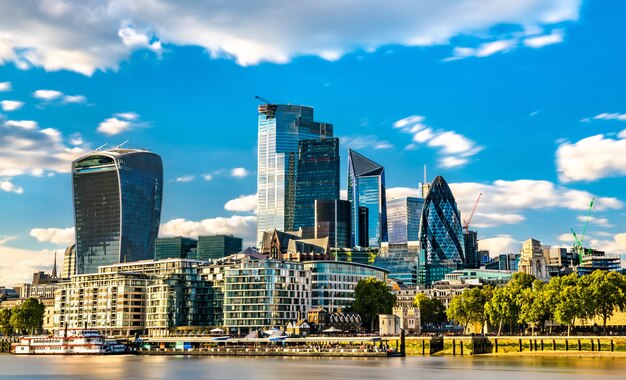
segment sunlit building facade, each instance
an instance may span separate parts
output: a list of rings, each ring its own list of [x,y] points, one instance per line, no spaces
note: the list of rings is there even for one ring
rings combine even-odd
[[[394,199],[387,201],[388,242],[391,244],[402,244],[411,241],[418,242],[422,209],[424,204],[424,198],[408,197]]]
[[[401,282],[405,285],[410,286],[417,285],[418,279],[419,246],[417,240],[412,242],[399,244],[383,243],[374,261],[374,266],[385,269],[389,272],[389,278]]]
[[[258,133],[257,208],[257,246],[260,247],[263,237],[263,232],[274,230],[288,231],[293,230],[295,220],[296,174],[297,169],[299,141],[317,139],[334,136],[332,124],[318,123],[313,120],[313,107],[294,105],[264,104],[259,106]]]
[[[73,192],[76,235],[76,265],[78,274],[95,273],[98,266],[149,259],[154,258],[154,249],[159,227],[162,198],[163,175],[161,158],[156,154],[143,150],[116,148],[104,151],[95,151],[79,158],[72,163]]]
[[[359,208],[363,207],[367,208],[368,232],[368,237],[367,242],[369,247],[379,247],[381,242],[387,242],[387,212],[384,168],[378,164],[352,150],[349,150],[348,159],[348,199],[351,203],[352,211],[352,242],[353,246],[363,246],[364,241],[361,237],[362,212]]]

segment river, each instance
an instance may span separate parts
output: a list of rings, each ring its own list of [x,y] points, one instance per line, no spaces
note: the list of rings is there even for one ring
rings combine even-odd
[[[626,358],[470,357],[423,357],[364,359],[342,358],[261,358],[162,356],[16,356],[0,353],[0,379],[212,379],[322,380],[341,379],[406,379],[467,380],[471,379],[492,380],[529,380],[622,379],[626,377]]]

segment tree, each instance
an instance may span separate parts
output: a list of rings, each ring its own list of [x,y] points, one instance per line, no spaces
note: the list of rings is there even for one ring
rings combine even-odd
[[[568,326],[568,336],[570,335],[572,327],[576,318],[582,318],[586,317],[587,313],[585,305],[585,299],[589,297],[585,287],[580,285],[577,274],[573,273],[567,276],[552,278],[548,285],[552,290],[555,297],[554,312],[554,317],[557,322]]]
[[[626,306],[626,283],[623,275],[616,272],[609,272],[597,270],[584,278],[585,287],[590,293],[590,298],[594,303],[588,304],[589,314],[592,316],[599,316],[603,322],[603,333],[606,334],[606,322],[613,314],[616,309],[623,310]]]
[[[513,310],[513,303],[510,290],[508,287],[500,286],[494,289],[492,293],[492,297],[485,305],[485,312],[491,324],[498,324],[498,329],[497,336],[501,334],[503,323],[509,323],[514,319]]]
[[[374,331],[374,324],[377,320],[379,314],[391,314],[394,305],[396,301],[396,297],[384,281],[380,281],[373,278],[359,280],[355,288],[354,294],[355,300],[351,306],[351,310],[357,313],[361,316],[362,320],[365,325],[370,325],[370,331]]]
[[[12,309],[7,308],[5,309],[0,309],[0,331],[3,335],[7,336],[12,334],[13,332],[13,327],[10,321],[12,313]]]
[[[30,298],[23,302],[20,306],[16,306],[12,312],[12,315],[10,319],[11,324],[15,330],[25,333],[29,331],[33,333],[37,330],[42,328],[43,324],[44,311],[45,309],[44,305],[36,299]]]
[[[439,299],[427,297],[424,293],[418,293],[413,302],[414,306],[419,308],[421,324],[439,324],[445,322],[446,318],[445,306]]]
[[[464,326],[464,333],[467,329],[467,327],[470,322],[474,322],[484,324],[485,318],[485,312],[484,307],[486,300],[486,293],[479,288],[470,288],[472,289],[467,289],[461,294],[453,297],[446,312],[449,319],[453,320]]]
[[[534,335],[534,330],[535,326],[539,326],[543,329],[546,321],[552,319],[553,317],[554,300],[553,293],[549,291],[546,284],[539,280],[534,280],[532,288],[525,288],[521,295],[520,313],[518,321],[521,323],[530,323],[532,327],[532,335]]]

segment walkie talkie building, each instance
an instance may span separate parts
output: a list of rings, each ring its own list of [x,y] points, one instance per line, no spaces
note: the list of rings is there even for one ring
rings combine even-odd
[[[163,175],[161,158],[156,154],[143,150],[117,148],[104,151],[96,151],[79,158],[72,163],[73,193],[76,234],[76,262],[78,274],[95,273],[98,266],[149,259],[154,257],[154,246],[158,233],[162,200]]]

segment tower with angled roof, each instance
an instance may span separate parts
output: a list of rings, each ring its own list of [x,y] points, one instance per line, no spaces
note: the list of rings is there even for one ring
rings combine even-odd
[[[154,255],[154,245],[157,237],[160,219],[162,198],[163,175],[161,158],[157,154],[144,150],[115,148],[109,150],[92,152],[79,158],[72,163],[73,194],[76,237],[76,260],[77,274],[96,273],[98,266],[151,259]]]
[[[352,246],[362,246],[362,243],[366,241],[369,247],[380,248],[380,242],[387,242],[387,227],[385,183],[384,167],[365,157],[353,150],[349,150],[348,155],[348,199],[351,203],[352,235]],[[360,228],[363,223],[363,218],[359,218],[359,208],[367,208],[367,239],[362,239],[360,235],[364,234],[363,228]]]
[[[446,273],[462,268],[464,261],[464,244],[462,227],[460,215],[455,199],[450,188],[443,177],[437,176],[432,183],[423,207],[419,238],[421,248],[418,272],[419,282],[424,285],[429,286],[435,281],[444,279]]]

